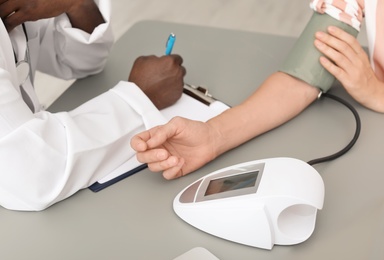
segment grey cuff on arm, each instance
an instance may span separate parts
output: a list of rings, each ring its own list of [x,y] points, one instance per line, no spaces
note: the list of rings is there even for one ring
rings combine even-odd
[[[333,84],[335,79],[333,75],[331,74],[320,64],[319,59],[322,54],[318,51],[314,45],[315,35],[316,31],[322,31],[326,32],[328,27],[332,25],[342,29],[355,37],[358,35],[358,31],[351,26],[343,22],[337,20],[326,14],[321,14],[314,12],[312,17],[287,57],[279,70],[292,76],[300,79],[313,86],[319,88],[323,92],[327,92]]]

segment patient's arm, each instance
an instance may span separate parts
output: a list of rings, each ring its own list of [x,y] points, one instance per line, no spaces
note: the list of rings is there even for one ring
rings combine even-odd
[[[208,121],[208,124],[218,131],[220,138],[214,142],[218,143],[215,153],[215,157],[230,149],[234,148],[242,143],[285,123],[300,113],[315,100],[319,94],[318,89],[300,80],[281,72],[277,72],[268,77],[254,93],[241,104]]]
[[[224,112],[205,123],[178,117],[173,119],[165,125],[153,128],[137,135],[131,140],[132,147],[138,152],[137,157],[140,162],[147,163],[150,170],[155,171],[163,171],[163,175],[167,180],[179,177],[194,171],[223,153],[247,141],[288,121],[297,115],[315,100],[319,94],[319,90],[293,77],[281,72],[273,73],[248,99],[246,99],[243,103]]]

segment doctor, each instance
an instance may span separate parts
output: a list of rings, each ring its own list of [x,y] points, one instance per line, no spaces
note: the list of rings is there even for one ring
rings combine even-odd
[[[133,134],[164,122],[159,110],[174,103],[181,95],[185,70],[180,56],[172,55],[161,57],[150,56],[138,58],[133,67],[128,81],[118,83],[114,88],[71,111],[52,114],[42,109],[33,88],[33,79],[36,69],[64,79],[81,78],[100,72],[104,66],[113,42],[110,24],[110,1],[104,0],[0,0],[0,176],[0,205],[8,209],[19,210],[42,210],[86,187],[103,177],[133,156],[134,152],[128,144]],[[160,87],[162,95],[157,94]]]

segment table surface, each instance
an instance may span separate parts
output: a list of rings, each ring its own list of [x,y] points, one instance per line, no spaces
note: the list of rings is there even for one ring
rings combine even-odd
[[[271,251],[242,245],[224,240],[202,232],[186,223],[173,212],[172,203],[175,196],[190,183],[215,170],[241,162],[272,157],[287,156],[307,161],[333,153],[339,150],[349,142],[355,132],[355,122],[350,110],[332,100],[322,99],[316,102],[300,115],[286,124],[228,152],[190,175],[171,181],[164,180],[161,175],[144,170],[96,194],[86,189],[42,212],[22,212],[10,211],[0,208],[0,259],[171,259],[197,246],[204,247],[221,259],[383,259],[384,225],[384,176],[382,168],[384,140],[384,116],[366,109],[354,102],[337,83],[331,92],[350,102],[359,112],[362,122],[362,128],[359,140],[349,152],[336,160],[314,166],[325,182],[325,195],[324,208],[318,212],[315,232],[306,242],[292,246],[275,246]],[[126,80],[134,59],[140,55],[163,55],[167,36],[173,31],[177,36],[174,52],[182,55],[187,69],[186,82],[207,87],[213,95],[231,105],[236,105],[253,92],[268,75],[276,70],[296,39],[286,37],[154,21],[145,21],[135,25],[116,43],[105,70],[98,75],[77,81],[48,109],[53,112],[70,109],[114,86],[119,80]]]

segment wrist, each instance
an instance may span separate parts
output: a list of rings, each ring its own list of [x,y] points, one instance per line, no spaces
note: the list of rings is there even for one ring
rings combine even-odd
[[[356,94],[352,94],[350,95],[357,98],[354,98],[364,106],[376,112],[383,113],[384,113],[384,82],[380,81],[377,77],[373,77],[369,85],[371,89],[371,91],[364,90],[360,91],[362,93]]]
[[[106,22],[105,21],[96,3],[92,0],[73,0],[67,5],[69,5],[66,11],[66,13],[71,23],[73,28],[77,28],[82,30],[88,33],[92,33],[95,28],[99,25]]]
[[[75,1],[77,0],[71,0],[73,1],[68,1],[68,6],[66,10],[66,14],[69,16],[73,16],[78,14],[79,10],[82,10],[86,5],[89,0],[81,0]]]
[[[215,159],[216,158],[227,151],[231,149],[228,145],[230,140],[227,140],[227,139],[223,131],[226,126],[221,124],[223,124],[223,123],[219,116],[217,116],[206,122],[208,123],[206,123],[209,129],[209,141],[211,145],[212,150],[211,152],[212,156],[211,160]]]

